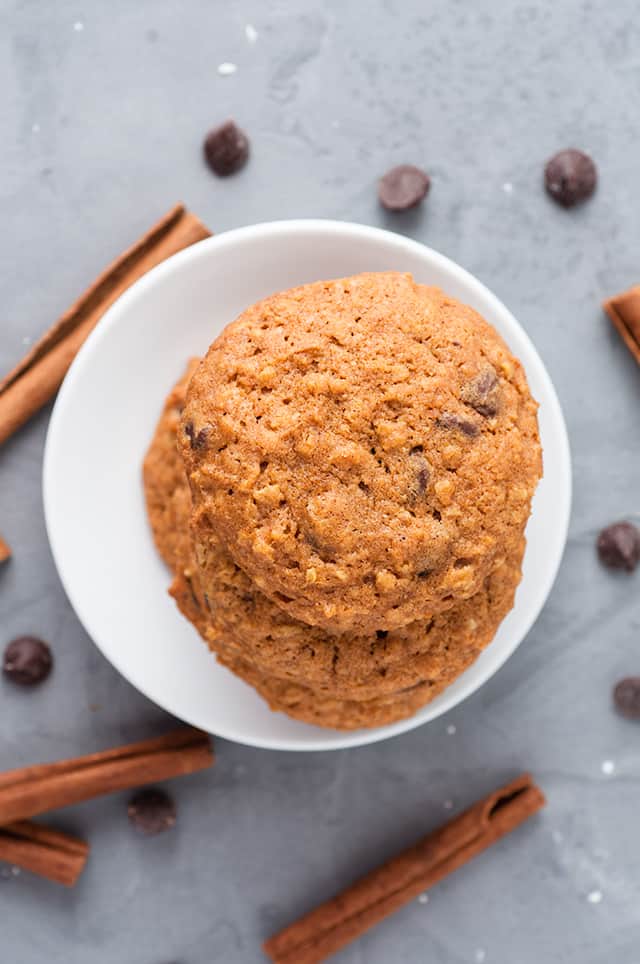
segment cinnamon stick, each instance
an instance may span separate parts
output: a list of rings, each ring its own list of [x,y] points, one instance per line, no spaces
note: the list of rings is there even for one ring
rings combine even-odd
[[[74,886],[86,863],[90,849],[87,843],[77,838],[30,821],[22,821],[0,828],[0,860],[21,867],[47,879],[69,887]]]
[[[80,347],[111,304],[137,280],[154,267],[175,253],[209,236],[210,232],[197,217],[178,204],[144,235],[111,264],[76,302],[60,318],[31,349],[18,365],[0,383],[0,445],[5,441],[55,394]]]
[[[350,887],[271,938],[264,945],[264,950],[275,964],[316,964],[336,952],[399,908],[469,861],[530,817],[545,804],[545,797],[527,773],[487,796],[443,827],[430,834],[396,857],[358,881]]]
[[[0,564],[4,563],[10,558],[12,554],[10,546],[0,537]]]
[[[52,810],[112,792],[198,771],[212,765],[214,758],[209,735],[190,727],[184,727],[160,737],[64,761],[25,767],[0,774],[0,826],[12,823]]]
[[[634,358],[640,365],[640,285],[612,297],[603,303],[603,308]]]

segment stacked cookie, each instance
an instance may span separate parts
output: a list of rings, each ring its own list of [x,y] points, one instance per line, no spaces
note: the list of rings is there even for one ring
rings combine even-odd
[[[521,367],[492,328],[477,313],[435,289],[416,284],[409,275],[382,273],[312,284],[276,295],[250,308],[216,340],[201,363],[194,363],[169,398],[144,465],[147,503],[158,548],[175,573],[172,595],[221,661],[258,690],[273,708],[321,725],[343,728],[381,725],[412,714],[454,680],[488,644],[514,601],[524,546],[524,531],[541,466],[536,410]]]

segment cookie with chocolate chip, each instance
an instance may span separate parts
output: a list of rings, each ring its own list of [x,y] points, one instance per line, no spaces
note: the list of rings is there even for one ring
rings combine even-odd
[[[178,437],[194,500],[192,522],[197,551],[207,556],[218,542],[263,594],[293,618],[335,633],[387,631],[444,611],[479,592],[487,578],[518,545],[529,514],[531,498],[542,469],[535,404],[521,366],[492,327],[474,311],[437,289],[415,283],[410,275],[388,272],[315,283],[277,294],[247,309],[214,343],[191,379]]]

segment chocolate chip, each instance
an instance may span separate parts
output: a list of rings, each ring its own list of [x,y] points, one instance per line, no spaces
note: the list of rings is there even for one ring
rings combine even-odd
[[[385,639],[388,635],[388,631],[386,630],[376,630],[376,637],[381,640],[381,639]]]
[[[463,386],[460,397],[463,402],[473,408],[481,415],[487,417],[494,417],[499,411],[499,381],[494,368],[489,365],[484,368],[475,378]]]
[[[131,800],[128,806],[128,817],[132,825],[139,831],[147,835],[154,835],[170,829],[176,824],[176,807],[170,796],[164,790],[153,788],[140,790]]]
[[[479,433],[479,427],[472,421],[454,413],[444,412],[436,421],[436,425],[440,428],[448,430],[456,430],[469,437],[476,437]]]
[[[191,441],[191,447],[196,450],[201,450],[206,447],[207,439],[211,431],[210,427],[204,426]]]
[[[424,171],[412,165],[400,165],[389,170],[379,181],[378,192],[380,202],[387,210],[398,211],[406,210],[415,206],[421,202],[428,192],[430,187],[430,178]]]
[[[194,589],[191,574],[184,571],[184,577],[190,592],[191,599],[193,604],[198,610],[201,608],[200,603]]]
[[[246,164],[249,154],[249,141],[245,133],[232,120],[227,121],[209,132],[204,141],[204,154],[209,167],[219,176],[226,176],[236,173]]]
[[[602,530],[597,538],[597,549],[600,560],[605,566],[615,569],[623,569],[630,572],[634,570],[640,560],[640,530],[630,523],[623,521],[612,525]]]
[[[597,182],[597,170],[593,161],[587,154],[575,149],[566,149],[551,157],[545,166],[545,186],[548,193],[557,203],[567,208],[587,199],[594,193]]]
[[[408,495],[410,501],[414,501],[426,492],[429,482],[431,473],[429,465],[423,454],[421,446],[417,446],[410,450],[409,454],[410,476],[408,486]]]
[[[32,686],[43,682],[50,674],[53,662],[50,647],[43,641],[37,638],[29,636],[17,638],[8,644],[5,650],[3,662],[3,671],[5,676],[13,682],[25,686]]]
[[[207,440],[211,430],[207,425],[196,433],[194,427],[193,422],[190,421],[185,424],[184,428],[185,434],[189,437],[192,450],[201,450],[205,448]]]
[[[616,684],[613,693],[613,698],[616,709],[623,715],[629,718],[640,720],[640,677],[629,677],[621,680]]]

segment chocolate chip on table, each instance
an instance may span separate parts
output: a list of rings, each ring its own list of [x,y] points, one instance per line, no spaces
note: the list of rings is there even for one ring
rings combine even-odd
[[[623,569],[631,573],[636,567],[640,559],[640,529],[628,522],[623,521],[610,525],[601,531],[597,540],[597,549],[600,560],[605,566],[615,569]]]
[[[430,189],[430,178],[424,171],[412,165],[401,165],[391,169],[380,179],[378,187],[378,194],[380,202],[387,210],[396,211],[403,211],[418,205],[424,198]]]
[[[155,835],[170,829],[176,824],[176,807],[171,797],[163,790],[156,788],[150,788],[139,791],[131,800],[128,805],[128,818],[135,829],[147,835]]]
[[[35,637],[25,636],[15,639],[7,645],[4,653],[3,664],[3,673],[11,681],[24,686],[32,686],[43,682],[50,674],[53,663],[51,651],[47,643]]]
[[[545,169],[545,186],[548,193],[558,204],[568,208],[587,199],[594,193],[597,182],[597,170],[595,164],[587,154],[575,149],[567,149],[559,152],[548,160]]]
[[[499,381],[494,368],[488,365],[472,380],[464,385],[461,392],[461,400],[484,417],[494,417],[499,411]]]
[[[640,720],[640,677],[628,677],[619,681],[616,685],[613,692],[613,698],[616,709],[623,715],[629,718]]]
[[[228,120],[220,126],[211,130],[207,135],[204,142],[204,153],[207,163],[213,172],[220,176],[228,176],[237,172],[246,164],[249,154],[249,141],[246,134],[237,126],[233,120]]]
[[[440,428],[447,430],[456,430],[469,437],[476,437],[479,433],[479,427],[472,421],[454,413],[444,412],[436,421],[436,425]]]

